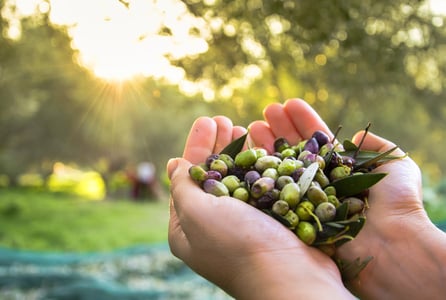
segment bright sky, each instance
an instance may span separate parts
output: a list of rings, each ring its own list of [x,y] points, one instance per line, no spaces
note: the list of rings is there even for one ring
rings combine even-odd
[[[50,18],[53,23],[72,26],[70,31],[73,41],[73,47],[81,51],[81,63],[93,70],[96,75],[108,79],[127,79],[137,75],[150,76],[157,78],[164,77],[173,82],[179,82],[184,76],[184,70],[171,66],[165,55],[168,54],[174,57],[182,57],[186,55],[201,53],[207,50],[207,44],[204,39],[198,38],[190,35],[189,31],[192,26],[202,27],[202,20],[196,18],[187,12],[185,5],[177,0],[150,1],[144,0],[131,0],[128,8],[118,0],[51,0],[51,9]],[[38,6],[41,0],[16,0],[15,3],[22,13],[26,15],[31,13],[38,7],[43,11],[49,8],[45,5]],[[163,24],[168,25],[172,30],[172,36],[161,36],[157,34]]]
[[[171,65],[164,55],[169,54],[176,57],[205,52],[208,46],[204,39],[199,38],[189,35],[189,29],[194,26],[204,28],[201,20],[188,13],[184,4],[178,0],[107,0],[51,0],[51,19],[55,24],[72,25],[70,32],[73,40],[73,47],[81,51],[81,63],[93,70],[97,76],[108,79],[118,80],[130,78],[137,75],[152,76],[156,78],[163,77],[174,83],[184,82],[184,71]],[[45,3],[41,0],[9,0],[17,5],[22,14],[30,14],[38,7],[37,3]],[[446,16],[446,0],[429,0],[432,11]],[[173,36],[161,36],[157,34],[163,23],[173,29]],[[49,8],[41,4],[40,9],[44,10]],[[128,10],[123,3],[130,3]]]

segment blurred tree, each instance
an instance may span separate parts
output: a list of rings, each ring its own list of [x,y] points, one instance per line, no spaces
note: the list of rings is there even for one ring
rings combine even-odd
[[[77,131],[76,125],[86,108],[87,103],[78,99],[83,98],[88,98],[88,94],[84,93],[81,98],[77,97],[80,91],[89,91],[82,88],[88,75],[86,71],[81,69],[74,61],[74,53],[70,46],[70,40],[66,32],[61,28],[56,28],[50,25],[47,15],[43,14],[23,19],[21,23],[21,38],[12,42],[3,36],[2,44],[7,43],[13,53],[3,62],[2,69],[4,75],[0,79],[2,98],[1,105],[4,106],[0,114],[0,123],[2,142],[0,156],[2,171],[14,175],[30,168],[40,169],[44,161],[65,160],[79,158],[79,145],[84,151],[93,145],[85,140],[81,132]],[[78,147],[74,147],[70,140],[75,140]]]
[[[374,124],[372,129],[396,142],[411,153],[416,153],[420,163],[425,161],[421,156],[428,157],[446,170],[446,164],[441,158],[444,147],[429,147],[431,141],[446,138],[446,127],[444,120],[446,116],[445,95],[445,45],[446,33],[443,17],[434,15],[427,8],[425,1],[415,0],[379,1],[341,1],[325,0],[321,1],[267,0],[229,1],[225,0],[207,1],[182,0],[190,11],[206,20],[207,28],[195,30],[210,33],[208,51],[202,55],[176,61],[177,65],[183,67],[191,80],[208,80],[217,92],[217,98],[221,99],[230,86],[235,89],[227,103],[236,102],[240,114],[259,116],[265,104],[297,96],[305,99],[317,109],[332,128],[336,128],[341,123],[344,127],[343,134],[350,134],[366,125],[369,120]],[[250,78],[258,79],[251,88],[247,88]]]

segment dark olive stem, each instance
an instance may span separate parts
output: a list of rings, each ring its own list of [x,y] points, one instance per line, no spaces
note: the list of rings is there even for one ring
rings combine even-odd
[[[368,132],[370,127],[371,127],[371,123],[369,122],[364,130],[365,130],[364,134],[361,139],[360,143],[359,143],[355,152],[353,156],[353,159],[356,159],[356,157],[358,154],[363,143]]]
[[[333,145],[335,141],[341,129],[342,129],[342,125],[339,125],[337,129],[331,142]]]

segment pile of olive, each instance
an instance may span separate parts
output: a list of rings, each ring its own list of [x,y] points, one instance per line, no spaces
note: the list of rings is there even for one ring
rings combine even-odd
[[[369,206],[367,201],[369,188],[383,178],[386,174],[369,172],[377,166],[390,158],[389,152],[381,153],[361,150],[355,145],[347,140],[342,144],[337,144],[321,131],[315,131],[311,137],[295,145],[291,145],[283,138],[277,139],[274,144],[275,152],[270,154],[263,148],[242,149],[245,136],[233,142],[220,153],[211,155],[201,164],[193,165],[189,170],[190,177],[199,184],[205,192],[218,196],[229,196],[248,203],[275,218],[295,233],[298,238],[308,245],[317,247],[329,255],[334,255],[335,247],[345,242],[351,240],[359,233],[365,222],[364,210]]]

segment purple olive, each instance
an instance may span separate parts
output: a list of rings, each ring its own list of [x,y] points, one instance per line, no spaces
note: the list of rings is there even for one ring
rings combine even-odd
[[[313,134],[312,137],[316,139],[318,143],[319,147],[320,147],[328,143],[330,140],[327,134],[324,132],[320,130],[316,130]]]
[[[316,154],[319,152],[319,145],[317,140],[315,139],[317,138],[311,137],[306,143],[304,147],[304,150],[310,151],[311,153]]]
[[[261,177],[260,173],[254,170],[252,170],[245,173],[244,180],[249,187],[253,185],[260,177],[261,179]]]

